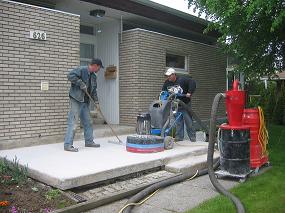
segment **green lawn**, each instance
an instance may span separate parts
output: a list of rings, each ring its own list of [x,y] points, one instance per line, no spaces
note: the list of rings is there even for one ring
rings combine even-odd
[[[285,212],[285,126],[270,125],[269,130],[269,156],[272,169],[258,176],[249,178],[245,183],[240,184],[231,190],[231,192],[240,198],[245,207],[247,213],[276,213]],[[227,213],[236,212],[235,208],[231,201],[223,196],[219,196],[215,198],[203,203],[198,207],[186,213],[211,213],[215,212],[222,213]]]

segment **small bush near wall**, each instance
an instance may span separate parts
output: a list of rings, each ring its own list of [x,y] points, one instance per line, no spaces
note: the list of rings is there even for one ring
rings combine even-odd
[[[274,105],[273,115],[272,116],[272,120],[274,124],[278,124],[280,125],[285,124],[284,118],[285,116],[285,87],[284,82],[283,84],[279,84],[276,91],[276,101]],[[268,103],[271,104],[272,106],[272,103]]]
[[[268,86],[266,89],[263,81],[249,81],[251,82],[247,82],[247,91],[248,95],[247,108],[254,108],[260,106],[264,111],[266,120],[275,124],[285,124],[284,121],[285,112],[284,108],[285,104],[285,90],[283,86],[283,92],[277,87],[277,83],[274,81],[270,81],[268,82]]]

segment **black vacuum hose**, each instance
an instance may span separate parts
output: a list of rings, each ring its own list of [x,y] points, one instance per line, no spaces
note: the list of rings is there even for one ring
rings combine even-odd
[[[206,125],[202,122],[198,116],[191,108],[191,107],[184,103],[183,101],[179,100],[178,101],[179,105],[184,109],[187,111],[187,112],[197,123],[204,131],[207,135],[209,134],[209,130]],[[207,139],[206,141],[208,141]]]
[[[181,175],[170,178],[154,184],[146,188],[138,193],[132,197],[127,201],[126,206],[131,203],[136,203],[140,201],[144,198],[158,189],[177,183],[185,180],[194,176],[197,177],[197,176],[201,176],[207,174],[208,169],[206,167],[205,169],[199,170],[198,169],[198,173],[194,172],[182,174]],[[127,206],[123,212],[124,213],[131,213],[133,206]],[[216,168],[219,166],[219,160],[218,160],[214,163],[213,167]]]
[[[211,181],[213,185],[217,190],[220,193],[231,199],[232,201],[236,207],[238,213],[245,213],[245,210],[243,205],[239,199],[228,191],[218,182],[214,173],[213,163],[214,147],[216,139],[216,129],[217,111],[220,99],[226,95],[222,93],[220,93],[215,96],[212,107],[210,123],[209,138],[208,153],[207,157],[208,171],[209,176]]]

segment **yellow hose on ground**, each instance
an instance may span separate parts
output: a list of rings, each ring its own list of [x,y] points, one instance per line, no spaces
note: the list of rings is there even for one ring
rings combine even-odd
[[[192,180],[193,179],[198,175],[199,171],[200,170],[196,170],[196,173],[191,177],[186,180]]]
[[[158,189],[144,199],[138,203],[130,203],[121,208],[118,213],[122,213],[128,206],[137,206],[142,204],[154,195],[160,190]],[[191,177],[186,180],[191,180],[193,179],[197,176],[199,171],[197,170],[195,174]]]
[[[258,140],[261,146],[262,150],[262,154],[263,156],[268,155],[267,146],[269,137],[268,132],[266,128],[265,120],[264,117],[264,113],[261,107],[259,106],[258,105],[259,117],[260,122],[259,131]]]
[[[120,210],[118,213],[122,213],[125,209],[126,208],[129,206],[134,206],[141,205],[142,204],[150,198],[160,190],[158,188],[157,190],[152,193],[152,194],[148,196],[140,202],[138,203],[130,203],[126,205],[122,208]]]

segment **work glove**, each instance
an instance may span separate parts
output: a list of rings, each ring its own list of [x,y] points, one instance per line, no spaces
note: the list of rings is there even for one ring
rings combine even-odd
[[[82,83],[80,85],[80,89],[84,91],[86,94],[87,92],[87,88],[86,84]]]
[[[191,93],[187,93],[186,96],[188,98],[192,97],[191,96]]]

